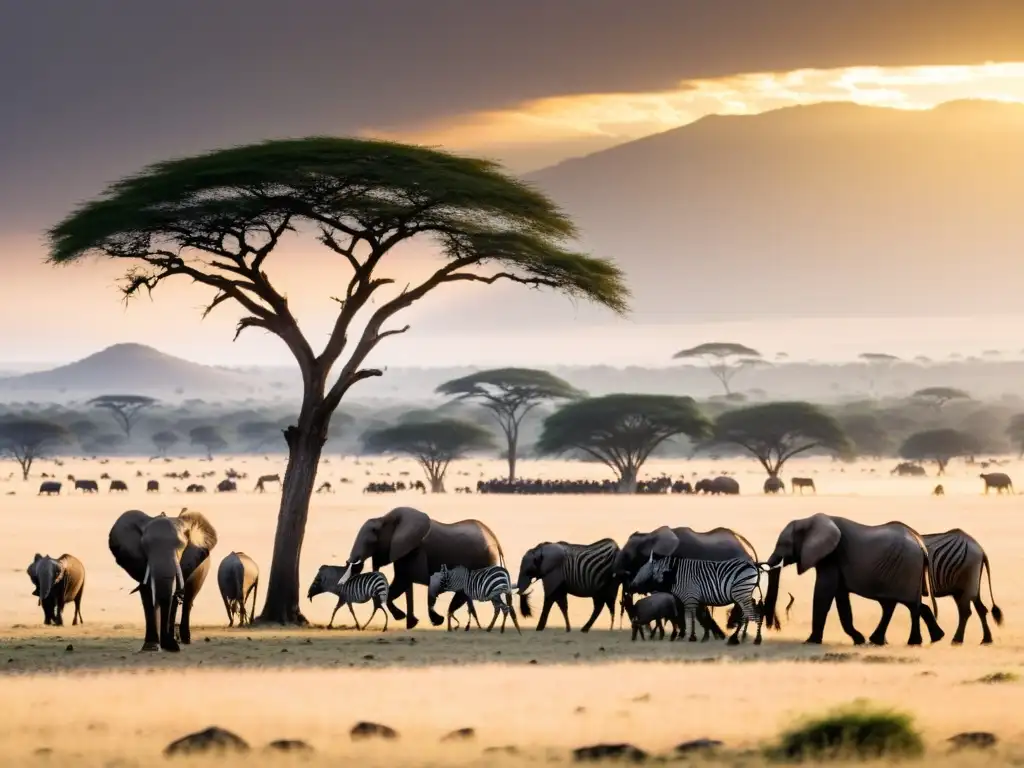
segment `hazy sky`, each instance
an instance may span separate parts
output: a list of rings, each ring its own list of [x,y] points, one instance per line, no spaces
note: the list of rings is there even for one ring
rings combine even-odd
[[[961,97],[1024,99],[1024,4],[1015,0],[861,0],[855,1],[621,0],[488,2],[443,0],[294,0],[177,0],[171,3],[107,0],[88,2],[0,0],[0,256],[3,267],[0,295],[7,328],[26,328],[0,339],[0,359],[49,360],[73,358],[115,341],[140,341],[204,361],[280,362],[287,356],[279,344],[255,335],[231,345],[231,316],[198,321],[203,293],[178,285],[125,309],[116,294],[114,265],[92,265],[57,271],[42,265],[41,231],[109,181],[163,157],[271,137],[322,134],[389,136],[498,157],[520,172],[682,124],[709,113],[747,113],[792,104],[834,99],[913,108]],[[554,297],[492,302],[489,289],[487,295],[438,294],[412,313],[413,331],[381,354],[393,365],[485,361],[506,354],[521,362],[575,355],[597,361],[651,362],[716,330],[619,326],[593,331],[608,318]],[[321,287],[333,269],[296,246],[286,273],[270,270],[298,301],[312,336],[325,327],[331,306]],[[487,315],[492,305],[542,312],[565,333],[495,337],[503,317]],[[793,355],[824,358],[823,351],[782,343]],[[868,346],[876,327],[862,322],[859,332]],[[748,335],[757,330],[732,327],[721,331]],[[411,252],[412,272],[425,255]],[[482,330],[475,339],[464,330],[469,325]],[[782,337],[797,337],[795,324]]]

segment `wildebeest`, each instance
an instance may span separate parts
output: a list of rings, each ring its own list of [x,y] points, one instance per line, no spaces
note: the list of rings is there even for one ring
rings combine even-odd
[[[159,492],[160,488],[159,481],[155,480],[149,480],[147,483],[146,492]]]
[[[815,481],[811,478],[793,477],[791,480],[791,489],[794,493],[799,488],[802,495],[805,488],[809,488],[816,493]]]
[[[925,476],[926,472],[924,468],[917,464],[909,462],[901,462],[891,471],[890,475],[909,476]]]
[[[235,481],[231,479],[224,479],[219,482],[217,486],[217,492],[233,492],[237,491],[237,485]]]
[[[98,483],[94,480],[76,480],[74,482],[74,486],[75,490],[81,490],[86,493],[98,493]]]
[[[258,478],[254,491],[261,492],[261,493],[265,491],[265,484],[269,482],[274,482],[281,483],[281,479],[279,474],[274,474],[272,475],[264,475]]]
[[[201,484],[191,484],[186,487],[186,493],[202,493],[206,492],[206,487]]]
[[[59,495],[62,487],[62,483],[58,481],[51,481],[42,482],[39,489],[39,495]]]
[[[979,476],[984,480],[985,486],[984,492],[987,496],[990,488],[996,489],[998,493],[1008,492],[1012,494],[1015,493],[1012,482],[1007,474],[999,472],[993,473],[981,473]]]
[[[121,480],[111,480],[109,487],[109,492],[127,492],[128,490],[127,486],[125,482]]]

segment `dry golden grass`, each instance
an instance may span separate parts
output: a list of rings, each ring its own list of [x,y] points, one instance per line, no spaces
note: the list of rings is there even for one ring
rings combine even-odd
[[[324,595],[304,608],[316,627],[301,631],[229,629],[213,577],[207,583],[194,609],[194,643],[180,654],[139,654],[141,613],[130,579],[115,566],[105,543],[110,523],[125,508],[175,513],[185,505],[206,511],[221,534],[213,565],[234,548],[251,554],[267,575],[279,493],[251,494],[256,474],[284,470],[280,461],[240,460],[68,464],[56,471],[94,478],[104,471],[129,483],[127,493],[37,498],[37,480],[0,482],[0,501],[7,527],[0,541],[0,707],[0,757],[5,764],[32,763],[41,747],[85,765],[148,763],[175,737],[217,723],[259,746],[275,738],[301,738],[318,748],[316,763],[357,756],[365,765],[496,764],[483,747],[516,744],[528,758],[565,758],[569,748],[599,741],[629,741],[652,752],[665,752],[682,740],[710,736],[740,751],[763,744],[796,718],[862,697],[914,714],[934,755],[944,752],[943,740],[959,731],[992,730],[1004,741],[999,754],[1012,759],[1020,737],[1016,716],[1024,702],[1024,681],[976,682],[990,675],[1020,671],[1024,646],[1024,599],[1013,590],[1023,575],[1024,497],[984,497],[976,469],[958,464],[944,480],[947,496],[930,498],[935,479],[892,478],[887,465],[794,461],[786,474],[815,476],[820,495],[764,497],[758,467],[747,461],[653,463],[647,472],[710,474],[733,468],[746,494],[738,498],[574,496],[362,495],[365,481],[417,470],[410,462],[329,462],[320,472],[339,492],[314,497],[303,555],[303,591],[321,563],[343,563],[362,520],[399,504],[416,505],[442,521],[479,517],[497,532],[514,576],[523,550],[542,540],[590,541],[608,535],[622,542],[632,532],[663,524],[737,528],[767,557],[784,523],[819,511],[872,523],[900,519],[926,533],[960,526],[984,543],[992,562],[995,596],[1008,618],[992,647],[982,648],[976,618],[969,624],[966,645],[906,648],[907,612],[898,609],[886,648],[854,649],[831,616],[824,646],[806,647],[813,576],[784,571],[782,588],[796,595],[791,621],[759,647],[728,648],[721,643],[630,643],[628,631],[609,632],[606,613],[590,635],[565,634],[556,608],[543,634],[521,618],[525,634],[445,633],[428,627],[423,588],[415,594],[421,626],[410,634],[395,620],[384,635],[380,613],[368,632],[323,630],[335,600]],[[87,567],[83,627],[44,628],[25,568],[35,552],[77,555]],[[155,478],[170,470],[224,470],[228,465],[251,475],[238,494],[184,495],[169,490],[181,482],[161,479],[165,492],[147,496],[137,470]],[[403,737],[393,745],[352,745],[346,732],[357,720],[374,720],[394,726]],[[520,471],[527,476],[603,476],[600,466],[525,462]],[[472,461],[452,469],[450,489],[502,473],[500,463]],[[878,605],[854,598],[855,623],[867,635],[878,619]],[[469,745],[439,745],[441,735],[460,727],[475,727],[478,739]],[[950,636],[957,616],[951,599],[941,600],[939,620]],[[569,601],[575,629],[590,615],[590,600]],[[370,609],[356,608],[362,622]]]

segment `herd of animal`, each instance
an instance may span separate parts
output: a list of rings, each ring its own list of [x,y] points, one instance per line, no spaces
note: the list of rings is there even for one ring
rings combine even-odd
[[[1002,613],[993,600],[990,562],[981,544],[961,529],[922,535],[900,521],[868,526],[842,517],[817,514],[790,522],[779,534],[772,554],[762,562],[748,539],[726,527],[700,532],[682,526],[632,533],[621,547],[609,537],[589,544],[541,542],[523,554],[514,583],[496,534],[479,519],[444,524],[411,507],[398,507],[361,525],[345,564],[321,566],[307,593],[308,600],[327,592],[339,598],[328,627],[332,627],[337,610],[346,604],[358,629],[364,629],[381,610],[387,631],[388,615],[414,629],[413,584],[428,586],[428,616],[435,627],[446,621],[434,608],[440,594],[453,593],[447,612],[447,629],[451,630],[456,611],[465,606],[471,622],[481,625],[473,603],[490,602],[495,610],[488,632],[502,615],[502,633],[508,618],[520,632],[513,596],[518,595],[521,615],[531,617],[530,593],[538,581],[544,589],[537,630],[544,631],[552,608],[557,605],[570,632],[567,597],[591,598],[594,610],[581,631],[588,632],[606,607],[614,630],[616,602],[629,617],[634,639],[672,623],[673,635],[695,641],[698,622],[704,629],[703,639],[726,637],[711,613],[715,607],[733,606],[726,627],[734,630],[728,641],[733,645],[746,638],[749,622],[756,622],[755,644],[761,642],[763,623],[771,630],[782,627],[777,614],[781,569],[796,564],[798,574],[815,570],[810,643],[821,643],[827,617],[834,603],[843,629],[856,645],[866,640],[853,624],[850,594],[879,602],[883,617],[867,640],[884,645],[888,626],[898,604],[907,607],[911,618],[910,645],[922,643],[922,619],[933,643],[942,639],[936,598],[953,597],[959,616],[952,643],[962,644],[972,605],[979,615],[985,645],[993,640],[981,594],[983,576],[987,573],[992,617],[1001,625]],[[136,582],[145,619],[144,651],[177,651],[191,641],[190,616],[195,599],[204,584],[218,539],[214,526],[202,513],[184,508],[176,518],[129,510],[116,519],[107,538],[115,562]],[[37,554],[27,569],[47,624],[62,625],[64,605],[75,604],[73,624],[80,623],[86,567],[72,554],[54,558]],[[217,579],[230,626],[251,624],[255,613],[260,569],[247,554],[232,551],[219,563]],[[372,602],[374,611],[361,628],[352,606]],[[767,572],[767,589],[757,601],[753,596]],[[378,569],[393,565],[390,582]],[[395,604],[404,594],[406,611]],[[368,560],[375,570],[363,573]]]
[[[66,481],[73,483],[72,489],[84,493],[98,493],[100,488],[98,481],[91,479],[79,479],[69,474]],[[62,481],[50,478],[42,481],[37,495],[48,496],[61,495],[64,486]],[[238,488],[237,481],[247,476],[243,474],[229,473],[229,476],[219,481],[215,487],[216,492],[236,492]],[[281,483],[280,474],[267,474],[259,477],[252,491],[264,494],[267,483]],[[126,493],[130,489],[125,481],[118,479],[111,479],[106,474],[100,478],[109,482],[108,493]],[[208,491],[204,483],[190,483],[184,489],[184,493],[204,493]],[[160,480],[150,478],[146,483],[146,493],[159,493],[161,489]],[[192,476],[186,472],[180,473],[167,473],[166,478],[187,479]],[[211,477],[217,473],[204,473],[203,477]],[[174,492],[180,492],[181,488],[175,487]],[[328,490],[331,484],[326,483]]]

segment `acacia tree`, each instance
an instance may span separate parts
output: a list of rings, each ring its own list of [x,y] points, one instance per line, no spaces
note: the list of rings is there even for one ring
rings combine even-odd
[[[492,434],[482,426],[461,420],[444,418],[429,420],[414,419],[379,429],[369,431],[362,436],[363,450],[376,454],[397,453],[412,456],[423,468],[433,493],[445,493],[444,478],[451,461],[465,457],[470,452],[495,448]]]
[[[123,291],[128,298],[154,289],[168,279],[186,279],[213,290],[206,314],[230,301],[243,313],[235,334],[254,327],[279,337],[296,359],[302,378],[302,401],[295,423],[283,430],[289,452],[262,621],[305,624],[299,608],[299,560],[318,464],[333,412],[353,385],[384,373],[365,364],[380,341],[409,329],[387,325],[394,317],[436,289],[453,284],[509,282],[550,289],[625,313],[628,296],[621,270],[612,262],[569,250],[567,243],[576,233],[573,224],[545,195],[506,174],[494,163],[388,142],[323,137],[270,141],[157,164],[112,185],[102,197],[79,208],[49,232],[51,264],[68,264],[95,253],[129,263]],[[284,236],[314,231],[327,252],[351,270],[349,283],[333,290],[339,309],[325,344],[317,351],[303,334],[284,295],[271,282],[266,265]],[[389,297],[385,289],[395,281],[381,275],[381,268],[395,248],[417,237],[431,240],[443,262],[428,278]]]
[[[180,439],[176,433],[168,430],[164,430],[154,434],[151,439],[156,447],[160,457],[166,457],[168,450],[178,443]]]
[[[738,409],[723,413],[716,419],[712,442],[736,444],[755,456],[771,477],[776,477],[788,459],[811,450],[823,449],[842,456],[849,456],[851,446],[839,423],[830,415],[811,403],[803,402],[775,402]]]
[[[247,450],[251,452],[257,452],[276,435],[280,435],[280,431],[278,425],[273,422],[265,421],[250,421],[239,424],[236,430],[240,438],[248,443]]]
[[[49,449],[69,437],[65,427],[46,421],[25,419],[0,422],[0,451],[16,460],[22,469],[23,479],[27,481],[33,462],[37,459],[46,457]]]
[[[692,398],[681,396],[638,394],[613,394],[570,402],[545,419],[536,449],[539,454],[558,455],[572,453],[585,455],[612,468],[618,474],[618,490],[622,493],[635,493],[637,485],[638,473],[653,450],[667,440],[681,434],[697,441],[710,433],[710,425]]]
[[[1014,445],[1018,448],[1019,458],[1024,458],[1024,414],[1017,414],[1012,417],[1010,422],[1005,431],[1006,435]]]
[[[700,359],[705,363],[712,374],[722,385],[726,396],[731,395],[730,383],[737,373],[744,368],[763,363],[761,352],[742,344],[725,342],[707,342],[674,354],[673,359],[695,358]]]
[[[879,415],[872,413],[855,413],[839,417],[839,423],[842,429],[852,443],[855,454],[877,459],[888,454],[894,447],[888,432]]]
[[[942,428],[913,433],[905,440],[900,449],[900,457],[914,461],[935,461],[938,467],[938,475],[943,475],[951,458],[972,455],[977,449],[976,441],[970,434],[954,429]]]
[[[212,455],[214,451],[223,450],[227,445],[226,441],[215,426],[204,425],[191,429],[189,435],[191,444],[200,446],[206,448],[208,460],[212,460]]]
[[[585,394],[560,378],[544,370],[520,368],[504,368],[482,371],[446,382],[437,388],[438,393],[454,397],[458,400],[471,400],[478,403],[492,414],[497,421],[506,439],[510,483],[515,480],[519,431],[520,425],[527,414],[543,402],[548,401],[580,398]]]
[[[937,386],[920,389],[912,393],[911,397],[916,400],[929,404],[937,411],[941,410],[946,403],[952,400],[969,400],[970,396],[966,391],[953,387]]]
[[[868,383],[869,391],[872,396],[876,396],[876,379],[879,373],[887,371],[891,368],[893,364],[899,361],[898,357],[889,353],[871,352],[864,352],[857,357],[866,364],[868,369]]]
[[[151,407],[158,402],[155,398],[139,395],[104,395],[88,401],[89,405],[109,411],[125,433],[126,438],[130,440],[132,429],[144,409]]]

